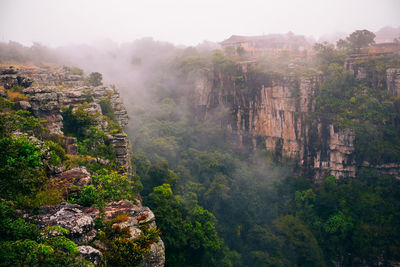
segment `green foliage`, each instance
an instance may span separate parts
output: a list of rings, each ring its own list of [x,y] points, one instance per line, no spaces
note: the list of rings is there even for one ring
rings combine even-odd
[[[39,229],[35,225],[25,222],[25,220],[16,216],[13,208],[9,202],[3,201],[0,204],[0,243],[4,241],[11,241],[21,239],[34,239],[38,238],[39,234]]]
[[[315,57],[315,62],[317,67],[325,73],[327,73],[328,69],[331,64],[336,64],[340,66],[343,66],[345,58],[346,58],[346,54],[342,51],[335,50],[334,46],[326,42],[322,43],[316,43],[313,47],[313,48],[317,53]]]
[[[1,266],[83,266],[88,263],[78,258],[77,257],[78,250],[76,244],[62,236],[58,236],[48,240],[43,243],[39,243],[33,240],[25,239],[27,240],[21,240],[4,242],[0,244],[0,252]]]
[[[60,144],[49,140],[45,142],[45,147],[46,145],[49,149],[50,159],[48,163],[48,164],[52,166],[56,166],[67,159],[65,150],[64,149]]]
[[[0,205],[0,266],[59,266],[63,265],[70,266],[83,266],[85,262],[77,258],[78,250],[77,245],[70,240],[63,236],[52,237],[48,238],[46,237],[49,232],[57,231],[63,234],[67,234],[70,232],[62,227],[56,226],[48,227],[41,235],[36,225],[25,222],[25,220],[16,216],[10,203],[2,202]]]
[[[70,72],[75,75],[83,76],[84,73],[83,70],[77,67],[73,67],[63,66],[63,69]]]
[[[332,123],[336,126],[351,129],[355,134],[355,154],[357,162],[369,161],[372,164],[381,164],[387,162],[398,162],[400,159],[400,139],[399,131],[394,130],[398,128],[399,114],[395,108],[397,100],[385,91],[381,90],[378,86],[379,82],[357,80],[350,74],[344,71],[342,67],[336,64],[331,64],[328,69],[327,76],[322,86],[321,93],[316,99],[316,114],[321,121],[325,123]],[[383,65],[385,69],[395,63],[393,61],[384,63],[386,59],[382,58],[377,61],[373,60],[364,63],[367,71],[376,68],[377,64]],[[368,85],[376,84],[373,88]]]
[[[94,115],[88,113],[85,109],[85,105],[80,105],[74,112],[72,104],[68,107],[64,107],[62,110],[63,122],[63,129],[64,134],[69,135],[73,135],[79,139],[83,139],[86,135],[87,130],[94,122]]]
[[[103,198],[102,200],[101,192],[93,185],[85,185],[82,190],[80,194],[80,197],[77,201],[80,205],[88,207],[88,206],[92,206],[94,204],[101,207],[105,205]]]
[[[37,118],[33,117],[29,111],[20,110],[16,111],[12,111],[3,113],[0,113],[0,137],[8,135],[17,130],[26,133],[39,136],[43,131],[43,127],[42,129],[41,123]],[[11,103],[4,103],[4,105],[9,107]]]
[[[22,137],[5,137],[0,140],[0,197],[10,199],[15,199],[19,195],[28,195],[34,193],[38,187],[44,184],[46,180],[45,174],[42,162],[43,152],[40,147],[26,138]]]
[[[114,146],[111,144],[109,139],[104,131],[98,129],[97,127],[92,126],[87,129],[84,140],[78,143],[78,149],[80,154],[93,156],[94,157],[98,157],[113,160],[111,159],[115,159],[115,155]]]
[[[188,205],[185,201],[175,197],[169,184],[165,184],[153,188],[153,192],[149,197],[149,203],[156,215],[158,222],[158,226],[163,234],[161,236],[166,245],[167,253],[171,256],[167,259],[168,265],[175,266],[194,266],[208,264],[216,264],[218,254],[221,248],[221,241],[217,234],[216,227],[217,221],[213,214],[209,212],[195,203]]]
[[[342,40],[342,39],[338,41],[338,45],[340,48],[344,48],[348,49],[351,53],[360,53],[361,49],[369,46],[369,45],[374,43],[375,34],[374,33],[367,30],[356,30],[356,31],[350,34],[346,39],[347,40]]]
[[[99,103],[103,114],[104,115],[108,117],[113,121],[116,122],[116,118],[114,112],[114,110],[111,103],[110,99],[107,97],[103,98],[102,98]]]
[[[186,73],[197,72],[207,69],[209,64],[205,58],[200,56],[187,56],[179,59],[178,63],[178,69],[183,73],[188,74]]]
[[[287,249],[290,250],[290,249],[295,250],[295,253],[291,252],[298,258],[293,261],[302,266],[326,266],[321,248],[319,247],[316,239],[310,230],[302,223],[300,219],[291,215],[286,215],[278,218],[274,220],[274,225],[280,233],[282,233],[287,239]],[[289,258],[292,255],[288,255]]]
[[[149,255],[151,245],[158,241],[160,232],[156,227],[152,228],[145,224],[139,226],[141,232],[140,236],[133,239],[130,238],[131,236],[129,228],[120,228],[120,226],[115,224],[121,221],[116,218],[108,222],[104,232],[100,231],[97,237],[101,241],[109,248],[103,252],[104,257],[103,264],[106,266],[138,266],[143,259],[145,257]]]
[[[103,170],[97,176],[93,176],[93,183],[99,191],[104,191],[104,199],[111,201],[118,201],[122,199],[132,199],[133,182],[132,182],[125,176],[118,173],[114,171],[110,172]]]
[[[54,231],[59,233],[63,235],[69,235],[70,231],[62,227],[58,226],[48,226],[43,232],[44,234],[48,234],[54,232]]]
[[[105,169],[100,170],[98,175],[93,176],[93,181],[91,185],[84,186],[77,202],[81,205],[86,206],[90,206],[94,204],[101,209],[104,207],[107,202],[118,201],[123,199],[127,199],[132,200],[136,195],[135,184],[131,181],[125,176],[113,171],[110,172]]]
[[[213,67],[215,72],[221,72],[227,74],[231,74],[233,75],[236,71],[236,65],[234,61],[231,58],[224,56],[223,52],[219,50],[215,50],[212,55],[211,59]]]
[[[98,86],[102,85],[102,74],[98,72],[93,72],[89,74],[88,80],[89,84],[93,86]]]

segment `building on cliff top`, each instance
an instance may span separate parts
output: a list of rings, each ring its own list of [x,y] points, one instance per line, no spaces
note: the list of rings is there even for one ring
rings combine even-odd
[[[308,51],[311,51],[312,47],[307,41],[305,37],[289,33],[284,35],[280,34],[273,34],[258,36],[244,36],[234,35],[220,43],[221,46],[226,54],[234,57],[243,56],[249,58],[257,58],[265,55],[278,56],[282,54],[282,52],[286,51],[290,52],[293,56],[302,57],[307,56]]]
[[[394,42],[387,42],[385,43],[380,43],[372,44],[368,49],[368,54],[372,55],[379,54],[385,54],[400,53],[400,43]]]

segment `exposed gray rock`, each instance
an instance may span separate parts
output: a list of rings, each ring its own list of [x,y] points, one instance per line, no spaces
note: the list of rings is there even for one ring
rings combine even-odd
[[[140,267],[160,267],[164,266],[165,262],[165,249],[163,241],[159,238],[158,242],[152,244],[150,250],[150,255],[144,259],[141,263]]]
[[[132,173],[131,166],[130,161],[131,163],[131,157],[130,153],[131,149],[130,147],[131,145],[129,140],[126,134],[124,133],[119,133],[111,137],[111,142],[113,145],[115,149],[116,156],[117,162],[120,168],[119,169],[121,173]]]
[[[26,110],[30,109],[31,107],[30,103],[26,101],[19,101],[18,104],[21,109]]]
[[[101,261],[103,256],[101,252],[98,250],[90,246],[80,246],[78,247],[79,251],[79,256],[82,258],[91,262],[95,265],[98,265]]]
[[[40,228],[44,229],[49,226],[55,225],[60,226],[70,231],[70,233],[68,236],[71,240],[78,244],[91,242],[95,237],[97,233],[94,227],[94,222],[93,218],[82,211],[82,207],[78,205],[64,202],[58,205],[52,206],[46,206],[42,207],[38,215],[34,216],[32,219],[37,222]]]

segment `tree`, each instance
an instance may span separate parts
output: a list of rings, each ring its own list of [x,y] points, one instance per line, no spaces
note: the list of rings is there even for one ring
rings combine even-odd
[[[94,86],[98,86],[102,85],[102,74],[98,72],[93,72],[89,75],[88,80],[90,84],[90,85]]]
[[[369,46],[369,45],[374,43],[374,39],[376,35],[374,33],[367,30],[357,30],[349,35],[346,39],[349,45],[350,51],[354,53],[360,53],[361,48],[364,48]]]

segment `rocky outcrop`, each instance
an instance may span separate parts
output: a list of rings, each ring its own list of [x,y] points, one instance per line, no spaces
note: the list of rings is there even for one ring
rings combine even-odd
[[[86,208],[76,204],[63,203],[53,206],[46,206],[41,208],[38,215],[30,217],[30,220],[35,221],[42,230],[50,226],[60,226],[70,231],[67,237],[79,245],[79,250],[82,257],[94,263],[95,265],[101,261],[102,253],[97,249],[105,250],[104,244],[95,239],[97,232],[95,228],[94,219],[100,215],[98,208],[86,207]],[[114,218],[118,215],[123,214],[127,216],[127,220],[115,224],[122,228],[129,227],[132,239],[138,237],[141,233],[139,225],[144,224],[148,224],[150,228],[156,227],[154,213],[147,207],[143,207],[138,199],[135,204],[127,200],[123,200],[116,202],[112,202],[105,207],[105,213],[104,218],[106,222]],[[159,267],[164,266],[165,258],[165,250],[163,242],[160,238],[156,243],[152,244],[150,248],[150,254],[142,261],[142,266],[146,266]],[[60,233],[55,232],[56,236]]]
[[[101,104],[107,99],[107,105],[111,105],[114,112],[116,122],[122,127],[126,126],[128,122],[127,112],[121,100],[118,92],[114,86],[103,86],[93,87],[88,85],[80,75],[73,74],[67,68],[49,70],[37,68],[11,69],[0,67],[0,85],[6,88],[11,88],[16,85],[26,87],[23,92],[28,97],[29,101],[20,101],[20,107],[31,112],[38,118],[46,121],[47,130],[49,135],[56,135],[62,140],[68,154],[78,155],[77,138],[64,136],[62,131],[63,125],[62,108],[72,106],[73,110],[80,106],[88,112],[96,116],[94,125],[105,131],[110,142],[114,147],[116,155],[116,161],[119,166],[119,172],[129,175],[133,173],[130,154],[131,146],[128,138],[122,129],[117,132],[108,131],[108,127],[110,120],[103,117]],[[94,221],[100,214],[98,209],[91,207],[84,207],[74,204],[62,203],[58,205],[42,207],[38,214],[29,218],[37,223],[40,228],[44,229],[50,226],[61,226],[69,231],[68,238],[78,244],[81,257],[97,265],[101,260],[101,250],[107,249],[99,240],[95,240],[97,232]],[[134,204],[126,200],[111,203],[105,207],[105,220],[110,220],[123,213],[128,216],[128,220],[120,223],[122,227],[130,228],[132,238],[141,235],[140,224],[148,224],[150,228],[156,227],[154,215],[149,208],[142,206],[139,200]],[[91,174],[82,166],[65,171],[64,167],[50,166],[48,172],[53,184],[59,188],[67,200],[72,195],[78,198],[82,188],[92,182]],[[143,266],[163,266],[165,261],[164,243],[160,239],[150,247],[150,255],[143,260]],[[99,158],[87,158],[88,163],[97,163],[102,165],[109,164],[110,160]],[[1,90],[4,96],[8,96],[5,91]]]
[[[113,135],[111,138],[111,143],[114,147],[117,161],[122,168],[121,172],[127,173],[129,174],[133,172],[133,170],[131,166],[131,157],[130,153],[131,149],[131,145],[129,139],[125,133],[120,133]]]
[[[58,188],[62,190],[63,197],[67,199],[72,195],[79,196],[79,192],[82,190],[85,185],[91,184],[92,178],[90,174],[85,167],[78,167],[70,170],[59,173],[52,177],[53,183],[57,185]]]
[[[126,126],[128,122],[128,117],[127,112],[120,98],[120,95],[114,86],[100,86],[94,87],[90,86],[84,81],[83,77],[72,73],[67,68],[51,69],[32,68],[12,69],[11,73],[9,68],[0,68],[0,84],[7,88],[17,85],[27,87],[23,93],[28,96],[29,101],[21,101],[20,105],[23,109],[32,111],[33,114],[40,119],[46,121],[46,126],[49,134],[62,135],[63,119],[61,109],[72,105],[75,110],[78,105],[86,103],[85,110],[90,113],[95,115],[95,126],[103,129],[107,129],[108,125],[107,121],[103,118],[100,102],[106,98],[110,100],[110,103],[113,109],[116,122],[122,127]],[[118,133],[113,135],[109,135],[111,141],[115,146],[117,162],[119,164],[121,173],[131,173],[130,162],[130,144],[129,140],[124,133]],[[76,139],[68,138],[64,140],[67,148],[67,152],[71,154],[77,154],[77,150]]]
[[[347,129],[335,127],[314,116],[315,104],[315,98],[319,93],[323,77],[317,73],[311,76],[282,75],[250,72],[247,64],[239,64],[234,76],[220,73],[208,73],[198,76],[194,83],[195,87],[192,97],[198,116],[203,119],[215,118],[215,113],[222,110],[225,114],[222,120],[226,125],[238,138],[239,144],[248,148],[262,147],[278,156],[283,156],[292,159],[308,175],[313,176],[317,180],[328,175],[333,175],[337,177],[355,177],[358,167],[354,159],[354,145],[355,137],[353,132]],[[390,69],[387,71],[388,89],[396,95],[400,90],[400,70]],[[356,57],[346,60],[347,67],[359,78],[363,78],[365,73],[356,63]],[[395,173],[394,168],[388,168],[385,172],[383,167],[376,169],[382,173]]]
[[[82,207],[76,204],[64,203],[53,206],[48,206],[42,207],[38,215],[32,218],[38,225],[42,230],[50,226],[60,226],[70,231],[68,237],[73,241],[78,244],[87,243],[92,241],[96,236],[97,232],[94,228],[94,221],[92,217],[82,211]]]
[[[115,224],[123,228],[128,227],[130,231],[131,237],[132,239],[137,237],[141,234],[141,230],[137,227],[141,224],[148,224],[150,228],[156,227],[155,221],[155,217],[152,211],[147,207],[142,206],[139,200],[134,204],[126,200],[120,200],[122,201],[110,203],[105,209],[105,212],[107,220],[114,218],[120,214],[124,214],[128,215],[128,220]],[[165,260],[165,250],[163,241],[159,238],[157,242],[152,244],[150,248],[150,252],[149,256],[142,261],[141,266],[152,267],[160,267],[164,266]]]
[[[228,127],[238,136],[240,144],[249,148],[263,147],[279,156],[283,156],[295,160],[297,165],[305,167],[307,171],[311,171],[316,178],[321,177],[327,173],[338,176],[355,176],[355,171],[347,166],[351,161],[350,157],[353,148],[347,146],[351,140],[347,132],[319,122],[310,120],[310,116],[314,111],[314,97],[318,93],[322,78],[319,74],[307,77],[300,77],[293,75],[269,75],[265,74],[257,75],[248,72],[247,66],[241,65],[238,69],[235,77],[223,75],[219,72],[197,81],[194,100],[204,118],[210,117],[213,111],[222,107],[228,110],[228,115],[224,119]],[[314,140],[318,140],[317,144]]]

